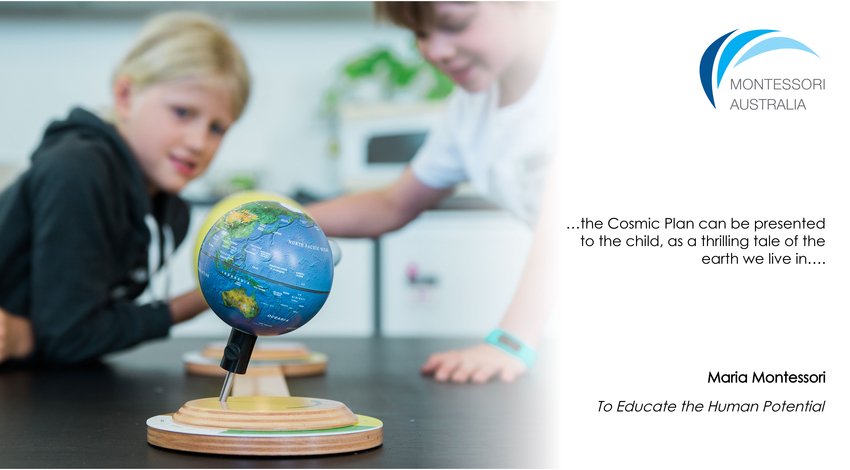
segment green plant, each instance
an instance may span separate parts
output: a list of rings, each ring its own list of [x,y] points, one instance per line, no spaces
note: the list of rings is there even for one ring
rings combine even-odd
[[[326,112],[332,113],[337,109],[345,93],[364,79],[378,79],[382,84],[385,94],[390,95],[396,90],[408,88],[421,73],[431,74],[431,85],[424,93],[422,98],[426,100],[440,100],[446,98],[451,92],[454,86],[453,82],[435,67],[421,59],[411,62],[406,62],[401,59],[388,48],[378,48],[345,63],[342,68],[341,78],[325,94],[323,98],[323,107]]]
[[[352,80],[356,80],[376,75],[380,70],[383,65],[388,71],[386,79],[389,84],[401,88],[407,86],[411,81],[423,67],[423,62],[408,65],[399,60],[389,49],[378,49],[363,57],[355,59],[347,63],[343,68],[344,75]]]

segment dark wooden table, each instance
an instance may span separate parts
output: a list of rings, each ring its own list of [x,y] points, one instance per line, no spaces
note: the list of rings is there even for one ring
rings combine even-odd
[[[558,394],[553,385],[557,360],[544,354],[533,373],[514,384],[491,383],[477,386],[442,384],[419,375],[418,368],[431,352],[471,345],[473,341],[422,339],[301,339],[311,349],[329,354],[329,370],[324,376],[287,379],[291,395],[331,399],[345,403],[353,412],[378,418],[384,422],[384,445],[369,451],[321,457],[276,458],[214,456],[165,450],[146,443],[146,419],[156,415],[175,412],[190,399],[218,396],[223,380],[185,374],[180,358],[183,352],[201,349],[210,339],[172,339],[153,343],[105,359],[102,363],[74,369],[0,367],[0,467],[369,467],[537,468],[554,466],[557,445],[552,432],[557,425],[554,404]]]

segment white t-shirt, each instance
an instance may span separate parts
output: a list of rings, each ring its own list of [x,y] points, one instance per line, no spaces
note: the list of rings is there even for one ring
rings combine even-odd
[[[419,181],[430,187],[442,189],[464,181],[469,181],[480,195],[508,210],[532,226],[537,220],[549,159],[555,152],[557,129],[555,109],[556,103],[556,65],[553,61],[554,51],[550,44],[535,81],[520,100],[502,108],[498,107],[498,87],[496,83],[479,93],[469,93],[459,88],[449,98],[444,118],[429,134],[425,142],[411,162],[412,171]]]

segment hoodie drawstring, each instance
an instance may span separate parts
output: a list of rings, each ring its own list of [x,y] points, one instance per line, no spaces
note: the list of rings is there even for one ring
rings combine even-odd
[[[148,263],[148,276],[149,284],[143,293],[135,301],[140,304],[155,302],[167,302],[169,299],[171,279],[170,272],[170,263],[176,247],[173,231],[170,225],[164,223],[161,229],[153,214],[147,214],[144,219],[150,233],[150,241]]]

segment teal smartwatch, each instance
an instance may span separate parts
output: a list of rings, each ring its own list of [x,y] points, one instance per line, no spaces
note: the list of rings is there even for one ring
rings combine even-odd
[[[536,361],[537,355],[535,351],[514,336],[500,329],[496,329],[489,334],[485,341],[522,360],[525,364],[528,370],[532,368]]]

